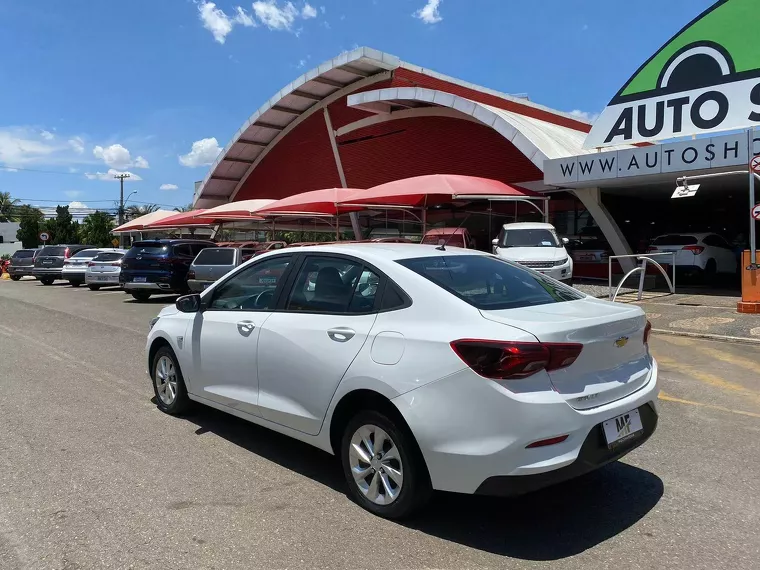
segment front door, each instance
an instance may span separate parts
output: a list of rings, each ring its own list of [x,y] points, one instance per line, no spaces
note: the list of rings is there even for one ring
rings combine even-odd
[[[327,409],[340,381],[365,343],[376,318],[375,305],[380,278],[360,261],[340,256],[313,256],[305,257],[287,297],[282,300],[278,309],[263,324],[259,338],[258,374],[259,378],[259,409],[263,418],[311,435],[319,433]]]
[[[195,316],[191,337],[194,369],[199,371],[199,382],[195,383],[198,396],[247,413],[258,415],[258,405],[257,345],[262,326],[270,316],[291,260],[291,256],[278,256],[245,268],[215,287],[204,298],[205,310]]]

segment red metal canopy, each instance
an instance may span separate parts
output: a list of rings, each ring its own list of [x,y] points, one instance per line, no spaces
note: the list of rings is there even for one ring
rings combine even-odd
[[[161,228],[166,229],[173,228],[210,226],[215,224],[215,217],[207,218],[198,216],[207,210],[200,209],[186,212],[177,213],[145,226],[145,229],[157,229]]]
[[[339,188],[331,188],[304,192],[274,202],[268,206],[255,211],[255,216],[262,216],[275,217],[283,215],[301,216],[305,217],[312,216],[336,216],[340,214],[365,209],[361,207],[344,207],[339,205],[343,202],[347,202],[348,197],[364,191],[355,189]]]
[[[390,182],[365,190],[355,190],[348,197],[341,201],[341,208],[348,206],[360,206],[381,205],[415,207],[423,207],[437,203],[463,200],[508,198],[523,199],[545,199],[544,195],[525,189],[519,189],[496,180],[462,175],[436,174],[404,179]]]

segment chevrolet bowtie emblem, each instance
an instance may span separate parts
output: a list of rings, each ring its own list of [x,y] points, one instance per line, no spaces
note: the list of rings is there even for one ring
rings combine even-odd
[[[628,342],[629,338],[624,336],[619,338],[614,342],[614,343],[616,347],[621,348],[625,346]]]

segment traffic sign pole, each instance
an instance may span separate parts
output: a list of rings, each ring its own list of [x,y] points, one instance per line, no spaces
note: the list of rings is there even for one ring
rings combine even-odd
[[[760,171],[760,157],[754,157],[754,144],[753,129],[748,129],[748,155],[751,159],[749,173],[749,193],[750,211],[751,213],[756,204],[755,197],[755,173]],[[750,215],[750,264],[751,270],[757,270],[756,232],[756,220]]]

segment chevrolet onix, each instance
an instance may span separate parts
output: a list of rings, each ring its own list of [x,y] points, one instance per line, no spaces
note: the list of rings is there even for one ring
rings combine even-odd
[[[147,361],[159,407],[169,414],[181,414],[197,401],[316,446],[340,458],[351,498],[369,511],[389,519],[407,516],[424,504],[434,490],[507,496],[529,492],[585,473],[624,456],[652,436],[657,424],[657,366],[648,349],[649,324],[641,308],[596,300],[528,268],[471,250],[410,244],[341,244],[287,249],[262,255],[235,269],[199,295],[184,296],[153,319],[147,343]]]

